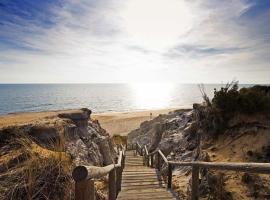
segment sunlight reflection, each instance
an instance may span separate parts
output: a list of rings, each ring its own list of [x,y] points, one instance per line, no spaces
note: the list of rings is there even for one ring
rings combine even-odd
[[[134,94],[134,98],[135,104],[138,109],[149,109],[164,108],[168,108],[171,100],[172,91],[173,87],[173,84],[167,83],[135,83],[130,85]]]

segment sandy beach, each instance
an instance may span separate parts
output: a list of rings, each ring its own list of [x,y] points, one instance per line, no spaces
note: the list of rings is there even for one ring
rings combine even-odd
[[[124,135],[128,134],[131,130],[138,128],[143,121],[150,120],[150,113],[152,113],[152,119],[160,114],[165,114],[170,112],[171,111],[176,110],[176,108],[174,109],[170,109],[150,110],[143,111],[125,112],[106,113],[102,114],[93,114],[91,118],[99,120],[100,123],[102,127],[106,129],[111,135],[119,134],[120,135]]]
[[[96,113],[92,113],[91,117],[98,120],[103,128],[104,128],[112,135],[116,134],[125,135],[131,131],[139,127],[140,123],[150,119],[150,113],[152,113],[152,118],[157,116],[160,114],[165,114],[169,112],[178,109],[176,108],[169,108],[171,109],[148,110],[140,111],[126,112],[122,112]],[[62,110],[60,111],[35,112],[21,113],[17,113],[0,116],[0,128],[3,127],[9,126],[29,123],[33,123],[44,118],[50,118],[55,116],[61,112],[65,112]]]

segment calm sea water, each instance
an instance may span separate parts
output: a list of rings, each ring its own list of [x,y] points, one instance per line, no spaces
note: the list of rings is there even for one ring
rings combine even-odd
[[[172,108],[180,107],[183,108],[191,108],[193,103],[198,103],[202,102],[202,96],[200,91],[198,85],[194,84],[0,84],[0,113],[1,115],[9,113],[19,112],[40,111],[55,110],[86,107],[91,109],[94,112],[128,111],[151,109]],[[213,97],[213,89],[222,87],[219,85],[214,85],[205,85],[205,90],[209,97]],[[249,85],[241,85],[241,87],[246,86],[251,86]]]

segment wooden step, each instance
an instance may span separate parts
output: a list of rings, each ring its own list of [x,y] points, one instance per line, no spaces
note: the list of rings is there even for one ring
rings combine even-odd
[[[167,191],[165,185],[159,180],[157,171],[153,168],[148,168],[150,167],[143,166],[143,158],[140,156],[134,156],[133,151],[127,151],[126,154],[125,167],[122,174],[122,182],[121,191],[118,195],[117,200],[151,200],[149,199],[157,200],[174,200],[175,198],[171,192]]]

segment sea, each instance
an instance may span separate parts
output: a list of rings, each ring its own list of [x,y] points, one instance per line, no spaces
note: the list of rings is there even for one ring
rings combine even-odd
[[[10,114],[8,113],[29,112],[44,111],[68,109],[81,108],[83,107],[91,109],[94,113],[115,112],[120,112],[137,111],[153,109],[182,108],[191,108],[194,103],[200,103],[203,101],[201,92],[202,88],[211,99],[214,94],[214,88],[218,89],[225,85],[221,84],[205,84],[201,87],[197,84],[183,84],[161,83],[134,83],[132,84],[0,84],[0,115]],[[253,85],[239,85],[239,87],[249,87]]]

